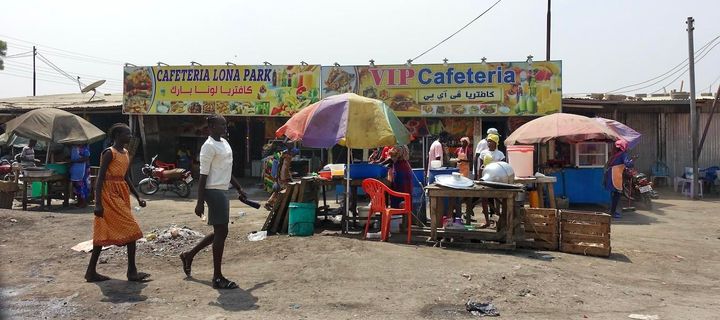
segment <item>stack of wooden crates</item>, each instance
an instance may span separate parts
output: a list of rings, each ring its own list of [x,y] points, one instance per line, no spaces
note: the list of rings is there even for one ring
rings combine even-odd
[[[313,178],[304,178],[299,181],[289,183],[288,188],[280,192],[279,198],[270,212],[261,230],[266,231],[270,234],[286,234],[288,231],[289,215],[289,204],[292,202],[313,202],[317,203],[317,194],[318,190],[317,186],[314,182]]]
[[[603,213],[539,208],[524,208],[523,226],[524,237],[518,241],[518,246],[528,248],[546,250],[558,250],[562,252],[607,257],[611,254],[610,232],[611,228],[611,216]]]

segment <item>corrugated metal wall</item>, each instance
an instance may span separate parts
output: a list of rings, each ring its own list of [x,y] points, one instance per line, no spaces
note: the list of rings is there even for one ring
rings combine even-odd
[[[651,172],[651,168],[656,162],[658,158],[658,115],[655,113],[628,113],[621,115],[620,121],[638,132],[642,135],[639,144],[629,153],[639,156],[635,163],[635,167],[640,171],[648,174]]]
[[[689,124],[689,114],[667,114],[667,162],[671,176],[682,176],[684,168],[692,166],[691,147]],[[703,168],[711,166],[720,166],[720,114],[715,114],[709,129],[699,160],[699,167]],[[709,113],[702,113],[700,117],[700,131],[699,135],[702,136],[702,131],[709,117]]]

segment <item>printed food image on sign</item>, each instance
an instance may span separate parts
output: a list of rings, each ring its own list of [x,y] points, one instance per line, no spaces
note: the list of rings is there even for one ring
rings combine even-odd
[[[147,113],[150,107],[154,88],[151,70],[145,67],[133,67],[125,69],[124,90],[124,111],[131,113]]]
[[[157,114],[162,115],[182,114],[201,115],[214,114],[233,115],[291,116],[303,108],[319,100],[321,95],[321,69],[319,65],[259,66],[197,66],[186,66],[126,67],[124,71],[124,105],[123,112],[127,114]]]
[[[357,76],[354,67],[330,67],[323,70],[323,88],[324,92],[331,95],[344,93],[353,92],[356,87]]]
[[[512,116],[521,115],[534,116],[553,113],[561,111],[562,97],[562,74],[561,61],[542,61],[529,64],[524,61],[519,62],[502,62],[414,65],[387,65],[343,67],[322,67],[324,97],[351,91],[367,97],[382,100],[401,117],[434,116],[451,117],[476,116]]]

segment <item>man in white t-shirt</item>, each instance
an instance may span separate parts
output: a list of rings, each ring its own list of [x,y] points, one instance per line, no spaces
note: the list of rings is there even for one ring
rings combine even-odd
[[[439,134],[438,139],[434,141],[431,145],[429,149],[428,156],[428,171],[431,167],[431,163],[435,160],[439,160],[442,164],[444,161],[444,144],[447,143],[448,133],[443,131]],[[441,167],[443,166],[441,163]]]
[[[234,289],[239,287],[236,283],[225,278],[221,271],[221,265],[225,242],[228,233],[229,215],[229,201],[226,195],[230,183],[236,188],[240,200],[245,201],[247,197],[238,181],[232,174],[233,159],[231,146],[222,136],[226,134],[227,128],[227,123],[224,117],[220,115],[210,115],[207,120],[210,136],[203,145],[200,152],[200,174],[197,204],[194,212],[201,217],[204,212],[204,206],[206,202],[208,207],[207,224],[213,226],[213,231],[202,239],[194,248],[187,252],[183,252],[180,256],[186,276],[190,277],[192,261],[196,254],[212,243],[214,273],[212,280],[212,286],[216,289]]]

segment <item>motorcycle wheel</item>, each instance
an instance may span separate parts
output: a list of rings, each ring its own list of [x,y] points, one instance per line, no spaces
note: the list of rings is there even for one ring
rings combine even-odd
[[[147,195],[152,195],[158,192],[159,191],[159,187],[158,183],[154,180],[148,180],[147,182],[141,183],[139,185],[139,191],[144,194]]]
[[[642,201],[643,205],[646,210],[652,210],[653,207],[651,195],[649,193],[642,195]]]
[[[190,187],[185,181],[181,180],[175,182],[175,192],[181,197],[186,198],[190,196],[191,191]]]

